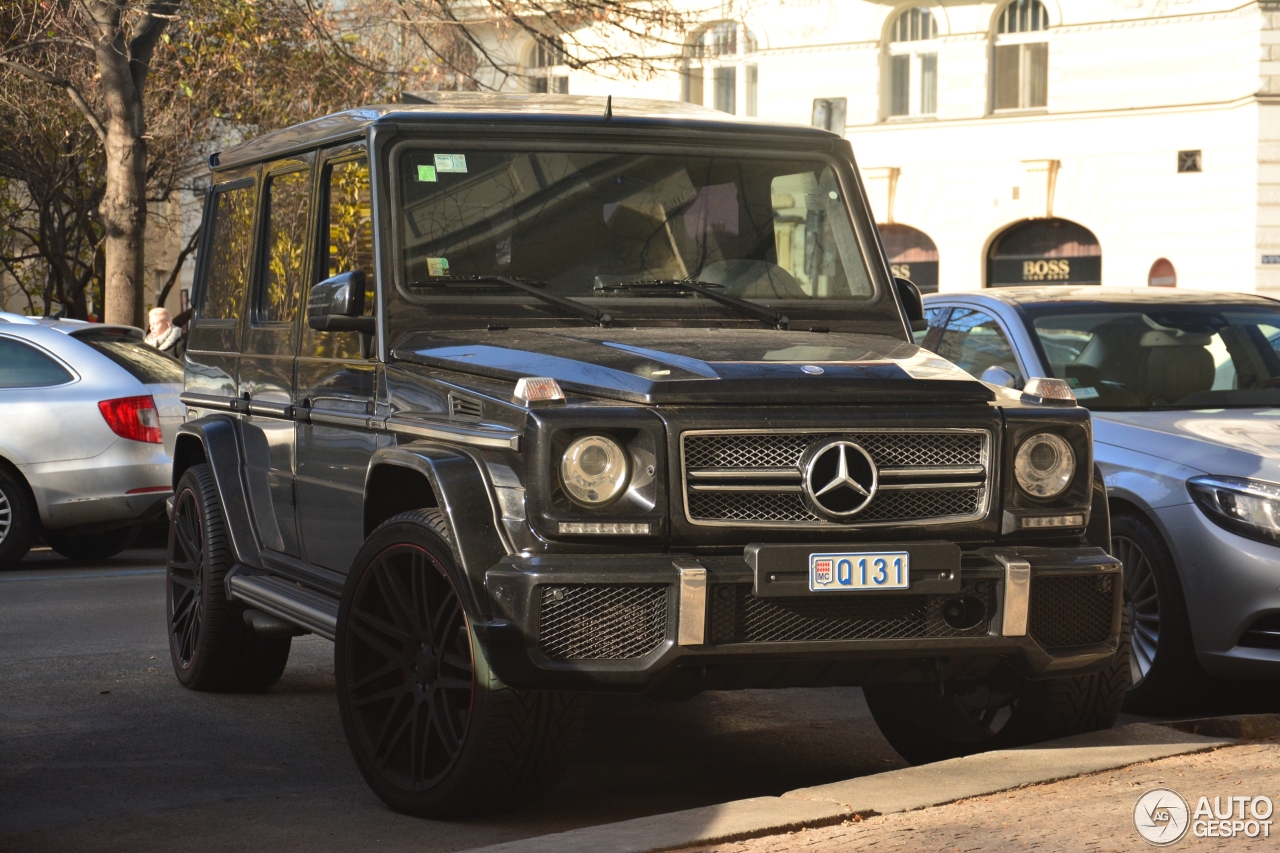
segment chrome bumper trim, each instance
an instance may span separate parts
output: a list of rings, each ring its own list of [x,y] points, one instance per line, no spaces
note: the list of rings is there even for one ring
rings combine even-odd
[[[704,645],[706,640],[707,586],[707,571],[696,559],[683,558],[672,561],[680,576],[680,588],[678,622],[678,644],[682,646],[693,646]]]
[[[1008,637],[1027,635],[1028,615],[1030,592],[1031,566],[1027,561],[996,554],[996,558],[1005,568],[1003,607],[1001,635]]]

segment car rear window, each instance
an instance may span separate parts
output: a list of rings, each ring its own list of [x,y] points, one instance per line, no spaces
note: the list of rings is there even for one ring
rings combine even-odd
[[[123,368],[144,384],[176,383],[181,384],[184,379],[183,368],[177,360],[146,344],[142,332],[135,329],[93,329],[78,332],[74,335],[76,339],[94,348]]]

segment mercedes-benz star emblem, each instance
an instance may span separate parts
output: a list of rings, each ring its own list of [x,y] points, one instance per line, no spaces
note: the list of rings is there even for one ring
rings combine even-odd
[[[801,460],[804,476],[804,495],[806,502],[814,512],[831,520],[848,520],[866,507],[875,495],[878,485],[878,471],[869,454],[858,444],[846,439],[829,439],[810,446]]]
[[[801,371],[810,375],[821,375],[825,372],[822,367],[815,365],[802,365]]]

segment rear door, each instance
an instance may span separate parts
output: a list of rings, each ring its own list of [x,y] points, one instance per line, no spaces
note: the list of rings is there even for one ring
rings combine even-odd
[[[378,447],[378,437],[367,428],[367,417],[374,415],[380,370],[372,340],[354,332],[320,332],[310,329],[303,319],[298,369],[298,403],[310,410],[309,422],[298,422],[298,521],[308,563],[346,573],[363,540],[363,507],[365,479],[371,457]],[[312,283],[330,276],[359,269],[366,275],[365,315],[372,316],[375,309],[375,279],[370,174],[363,144],[329,151],[320,171],[318,230],[318,249]]]
[[[264,548],[293,557],[301,555],[295,519],[295,433],[293,417],[294,365],[305,277],[308,271],[311,195],[311,165],[308,159],[289,159],[267,165],[262,183],[259,240],[248,318],[239,365],[237,390],[249,413],[244,417],[243,441],[250,500]]]

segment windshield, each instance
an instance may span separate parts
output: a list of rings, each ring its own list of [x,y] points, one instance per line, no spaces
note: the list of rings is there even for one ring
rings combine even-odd
[[[1280,406],[1280,312],[1265,305],[1107,305],[1086,307],[1067,305],[1029,307],[1028,311],[1053,375],[1070,382],[1081,405],[1098,410],[1140,410]]]
[[[400,295],[441,325],[455,326],[466,317],[481,322],[501,318],[546,322],[575,317],[573,312],[494,281],[469,281],[465,278],[502,276],[532,284],[546,293],[586,303],[624,323],[640,318],[718,318],[750,323],[749,315],[708,297],[707,292],[764,303],[789,316],[823,316],[835,306],[864,310],[877,300],[834,169],[825,160],[603,152],[528,152],[410,147],[399,154]],[[896,320],[896,303],[885,299],[875,310]],[[697,282],[703,289],[680,287],[672,282]]]
[[[105,355],[144,384],[183,383],[184,378],[183,368],[177,360],[144,343],[144,336],[141,331],[133,329],[106,328],[74,333],[75,339],[87,344]]]

